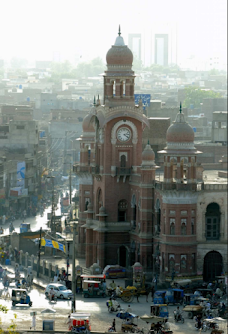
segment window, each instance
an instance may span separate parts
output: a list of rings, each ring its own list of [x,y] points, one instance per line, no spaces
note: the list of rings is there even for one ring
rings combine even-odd
[[[88,205],[90,202],[90,198],[85,198],[85,211],[87,211]]]
[[[176,213],[176,211],[174,210],[170,210],[169,214],[170,212],[170,215],[175,215]]]
[[[169,272],[172,273],[175,269],[175,255],[173,254],[169,254],[169,260],[168,264],[169,268]]]
[[[187,233],[187,219],[183,218],[185,219],[181,219],[181,235],[186,235]]]
[[[121,159],[120,163],[120,167],[122,168],[126,168],[126,156],[125,155],[121,155],[120,161]]]
[[[119,200],[118,207],[118,220],[119,222],[123,221],[122,222],[126,221],[126,217],[127,205],[127,201],[125,200],[121,200],[120,202]]]
[[[185,272],[187,268],[187,255],[181,255],[180,268],[181,272]]]
[[[175,219],[171,218],[170,221],[170,235],[175,235]]]
[[[218,240],[220,236],[220,212],[219,205],[216,203],[212,203],[207,206],[206,217],[206,239],[209,240]]]
[[[25,127],[26,126],[18,125],[17,124],[16,129],[24,129]]]
[[[186,216],[187,215],[187,211],[183,210],[185,211],[181,211],[181,215],[185,215]]]
[[[191,234],[194,235],[195,234],[194,223],[194,218],[192,218],[191,221]]]

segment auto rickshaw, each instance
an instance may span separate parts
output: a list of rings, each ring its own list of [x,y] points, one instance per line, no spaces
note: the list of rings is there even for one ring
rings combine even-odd
[[[196,301],[197,297],[193,294],[188,293],[190,294],[185,294],[184,296],[183,303],[185,306],[188,305],[196,305]]]
[[[95,297],[106,297],[106,295],[105,291],[104,291],[100,281],[84,280],[83,281],[82,286],[84,298]]]
[[[169,317],[168,308],[167,304],[152,304],[150,308],[150,314],[153,316],[161,317],[163,318],[167,318]]]
[[[168,289],[165,295],[165,303],[169,304],[171,303],[175,305],[176,304],[182,304],[183,302],[184,295],[184,291],[181,289]]]
[[[32,300],[31,302],[30,297],[27,293],[27,290],[25,289],[12,289],[12,296],[11,298],[12,302],[12,306],[16,306],[17,304],[26,305],[32,306]]]
[[[69,330],[74,333],[89,333],[91,330],[90,318],[90,314],[88,313],[72,313],[70,317],[70,319]]]
[[[164,304],[165,302],[165,300],[166,290],[157,290],[159,291],[155,291],[153,299],[153,303],[156,304]]]

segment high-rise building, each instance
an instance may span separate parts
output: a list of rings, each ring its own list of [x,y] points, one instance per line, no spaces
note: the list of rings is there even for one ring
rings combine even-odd
[[[141,60],[141,34],[129,34],[128,37],[128,43],[129,47],[132,51],[134,55],[135,57],[136,55],[137,59]]]
[[[155,54],[154,58],[155,60],[155,64],[158,64],[164,66],[168,66],[168,34],[155,34]]]

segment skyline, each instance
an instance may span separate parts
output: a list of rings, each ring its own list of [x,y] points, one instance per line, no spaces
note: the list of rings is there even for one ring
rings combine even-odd
[[[171,31],[174,39],[177,29],[177,51],[178,65],[182,65],[185,60],[193,56],[204,63],[211,57],[217,57],[225,69],[227,60],[227,35],[226,26],[227,22],[226,1],[221,0],[216,3],[204,0],[198,1],[194,0],[186,4],[179,0],[167,1],[163,0],[155,4],[148,0],[142,0],[139,6],[129,0],[117,0],[114,5],[111,1],[98,0],[95,7],[93,1],[86,1],[79,3],[74,0],[66,0],[63,7],[60,1],[50,0],[46,2],[42,0],[38,2],[25,0],[18,2],[14,1],[0,4],[0,9],[3,14],[0,24],[0,36],[1,40],[0,59],[9,60],[14,57],[27,59],[31,61],[42,60],[53,60],[53,52],[60,52],[62,60],[67,59],[71,61],[78,57],[83,62],[100,56],[105,62],[105,57],[108,50],[114,43],[120,25],[125,44],[128,44],[128,33],[142,33],[142,61],[148,66],[154,47],[150,37],[157,33],[166,33]],[[177,59],[174,54],[172,59]]]

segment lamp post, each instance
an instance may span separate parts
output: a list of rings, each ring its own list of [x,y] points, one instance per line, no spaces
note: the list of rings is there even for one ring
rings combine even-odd
[[[76,235],[76,224],[74,220],[73,225],[73,246],[72,263],[72,291],[73,295],[71,311],[72,313],[75,312],[76,312],[76,283],[75,266],[75,253]]]
[[[38,254],[37,269],[37,278],[39,278],[40,268],[40,260],[41,246],[41,239],[42,231],[42,227],[40,227],[40,231],[39,246]]]

